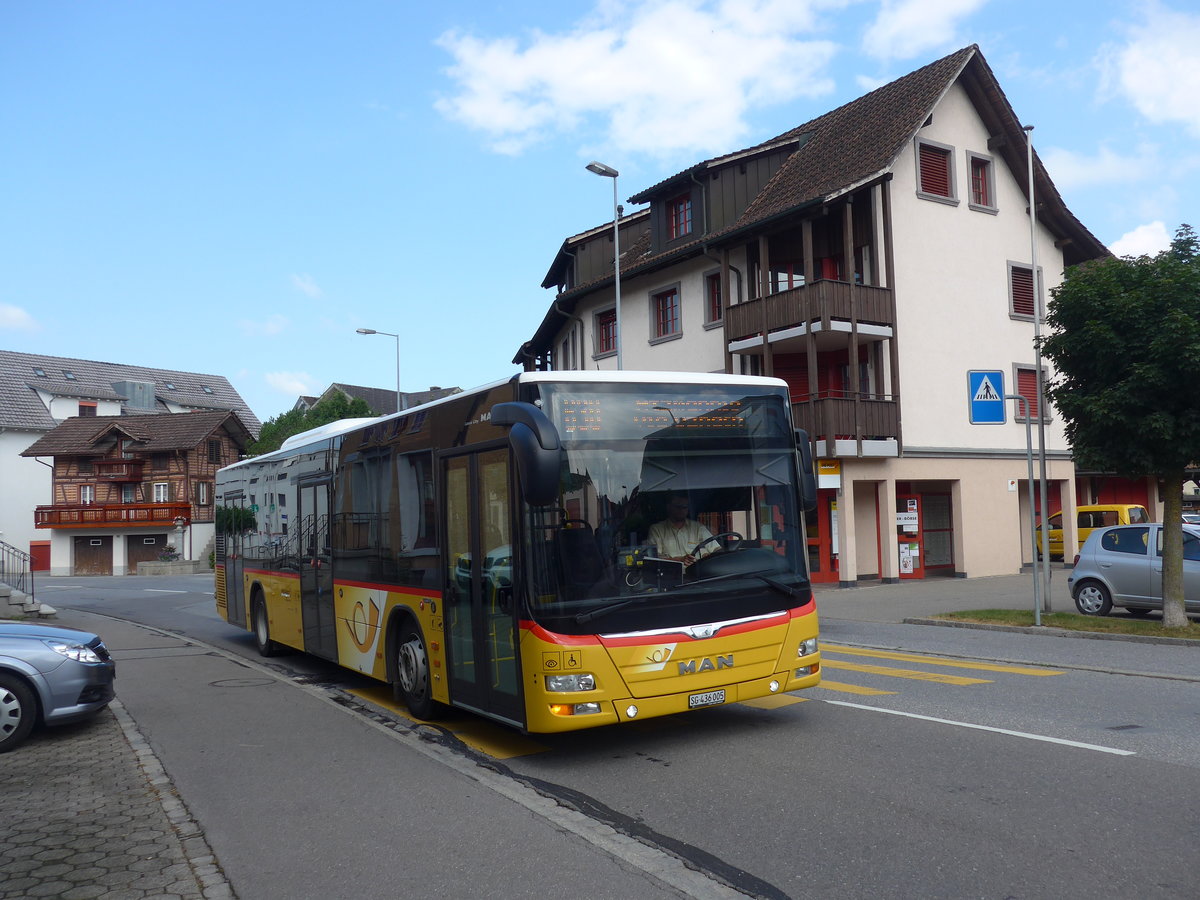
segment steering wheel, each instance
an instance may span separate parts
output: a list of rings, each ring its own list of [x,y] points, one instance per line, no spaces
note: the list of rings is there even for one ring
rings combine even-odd
[[[730,538],[734,540],[733,545],[723,548],[729,552],[733,552],[739,549],[744,539],[742,535],[736,532],[730,531],[710,536],[702,540],[694,547],[690,553],[691,556],[696,557],[700,550],[709,543],[715,542],[719,542],[723,539]]]

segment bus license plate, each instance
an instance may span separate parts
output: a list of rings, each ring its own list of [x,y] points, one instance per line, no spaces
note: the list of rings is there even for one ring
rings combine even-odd
[[[688,700],[688,704],[689,708],[695,708],[721,704],[725,702],[726,698],[726,690],[719,690],[689,695]]]

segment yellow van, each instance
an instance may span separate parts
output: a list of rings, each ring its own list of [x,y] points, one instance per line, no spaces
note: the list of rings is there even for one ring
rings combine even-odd
[[[1086,505],[1077,507],[1077,544],[1081,546],[1093,529],[1113,525],[1148,523],[1150,519],[1147,511],[1143,506],[1132,504],[1109,504],[1105,505]],[[1051,559],[1062,559],[1064,554],[1062,523],[1062,512],[1052,514],[1049,520],[1049,544]],[[1038,525],[1039,560],[1041,543],[1041,526]]]

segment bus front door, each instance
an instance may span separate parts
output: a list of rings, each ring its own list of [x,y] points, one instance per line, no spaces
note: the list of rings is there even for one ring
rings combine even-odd
[[[512,572],[513,541],[508,449],[500,448],[450,457],[443,460],[446,551],[449,570],[444,601],[451,699],[454,704],[491,715],[522,727],[525,722],[520,688]]]

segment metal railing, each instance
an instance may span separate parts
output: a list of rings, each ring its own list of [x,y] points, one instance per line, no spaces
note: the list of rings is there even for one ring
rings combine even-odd
[[[34,597],[34,577],[31,564],[31,555],[0,540],[0,583],[4,583],[26,595],[31,601]]]

